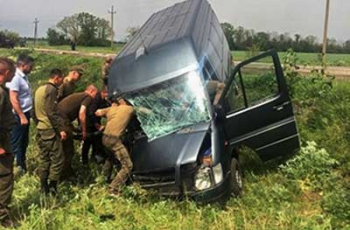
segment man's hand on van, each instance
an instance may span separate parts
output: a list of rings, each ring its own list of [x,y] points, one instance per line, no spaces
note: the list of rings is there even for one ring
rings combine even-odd
[[[136,110],[141,113],[149,114],[152,113],[152,110],[149,109],[144,107],[137,107],[137,109]]]
[[[96,111],[95,114],[96,116],[101,117],[103,116],[102,110],[100,109]]]
[[[95,113],[96,116],[101,117],[106,116],[107,112],[109,111],[110,107],[103,109],[98,109]]]

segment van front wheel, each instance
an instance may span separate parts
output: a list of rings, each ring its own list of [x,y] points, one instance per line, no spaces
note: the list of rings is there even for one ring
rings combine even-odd
[[[240,196],[242,192],[243,187],[243,183],[242,174],[241,168],[237,159],[236,158],[232,158],[231,163],[230,183],[230,187],[232,195],[236,197]]]

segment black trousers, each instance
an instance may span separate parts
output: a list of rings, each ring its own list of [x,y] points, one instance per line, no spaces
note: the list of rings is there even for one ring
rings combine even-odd
[[[102,143],[102,133],[95,135],[92,134],[98,131],[95,127],[89,127],[88,126],[87,131],[89,134],[83,142],[82,147],[82,160],[83,164],[88,164],[89,160],[89,152],[91,147],[92,149],[92,153],[90,159],[92,159],[97,155],[99,155],[105,158],[106,158],[106,153],[105,155],[104,147]]]

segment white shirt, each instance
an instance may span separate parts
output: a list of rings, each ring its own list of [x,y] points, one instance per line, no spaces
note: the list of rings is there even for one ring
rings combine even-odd
[[[11,91],[16,91],[18,94],[18,99],[20,104],[21,110],[22,108],[23,113],[27,112],[31,110],[33,106],[32,95],[31,89],[29,83],[28,78],[22,71],[17,68],[16,71],[15,75],[10,83],[6,83],[6,87]]]

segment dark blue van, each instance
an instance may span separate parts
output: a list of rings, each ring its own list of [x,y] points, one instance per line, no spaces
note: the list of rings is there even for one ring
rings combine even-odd
[[[181,197],[185,196],[207,201],[215,200],[229,194],[239,195],[242,188],[242,182],[238,148],[244,145],[256,151],[264,161],[289,154],[299,148],[299,138],[292,107],[285,80],[277,53],[272,50],[245,61],[233,67],[231,53],[219,22],[209,3],[205,0],[188,0],[153,14],[133,38],[129,41],[113,63],[109,75],[109,94],[122,94],[135,106],[137,116],[128,129],[127,139],[129,140],[134,166],[131,179],[145,188],[157,190],[161,195]],[[213,103],[215,96],[217,101]]]

